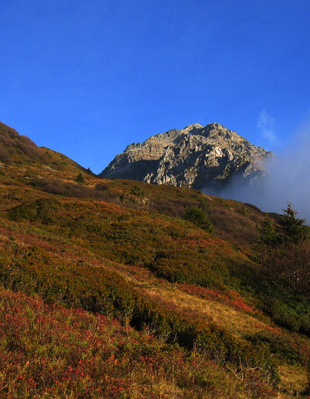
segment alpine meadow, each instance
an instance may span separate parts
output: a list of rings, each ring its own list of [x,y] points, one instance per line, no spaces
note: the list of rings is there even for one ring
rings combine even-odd
[[[133,180],[100,178],[65,156],[45,147],[38,147],[29,139],[4,124],[0,124],[0,357],[0,398],[211,398],[298,398],[310,396],[310,256],[309,229],[289,202],[282,215],[262,212],[256,206],[205,194],[198,190],[170,185],[155,185]]]

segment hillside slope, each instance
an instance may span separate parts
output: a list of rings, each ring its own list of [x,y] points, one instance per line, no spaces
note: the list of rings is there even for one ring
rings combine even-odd
[[[0,388],[1,397],[118,398],[289,398],[304,390],[307,385],[307,363],[310,350],[310,308],[308,300],[283,289],[268,279],[265,268],[257,262],[251,247],[257,238],[258,226],[264,219],[264,214],[252,206],[205,195],[198,191],[170,186],[160,186],[126,180],[100,179],[82,170],[70,160],[60,169],[42,166],[42,161],[24,160],[2,162],[0,172],[0,309],[1,351]],[[80,173],[84,183],[75,181]],[[52,156],[63,157],[47,150]]]
[[[31,167],[35,167],[34,171],[38,172],[40,168],[50,169],[54,172],[57,171],[65,173],[72,172],[82,172],[90,173],[85,169],[64,155],[44,147],[39,147],[30,139],[27,136],[21,135],[14,129],[0,122],[0,167],[3,166],[15,165],[15,171],[18,170],[31,171]],[[19,164],[20,168],[16,168]]]

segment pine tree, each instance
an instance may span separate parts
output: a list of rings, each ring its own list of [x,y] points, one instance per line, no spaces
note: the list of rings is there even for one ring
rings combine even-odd
[[[297,244],[298,242],[307,238],[309,234],[309,228],[304,225],[306,220],[297,218],[296,215],[299,213],[293,209],[291,204],[289,201],[287,208],[283,209],[284,213],[279,222],[280,228],[280,233],[282,237],[282,243],[287,244],[293,243]]]
[[[258,258],[263,266],[266,268],[266,275],[269,280],[285,289],[289,289],[292,292],[303,295],[309,298],[310,270],[310,254],[309,227],[305,225],[305,220],[296,217],[297,213],[293,208],[290,202],[276,225],[268,216],[262,224],[260,231],[261,232],[257,248],[258,250]]]
[[[274,223],[271,218],[267,215],[260,228],[260,232],[259,239],[258,241],[260,245],[274,246],[278,244],[279,242],[279,234],[276,230]]]

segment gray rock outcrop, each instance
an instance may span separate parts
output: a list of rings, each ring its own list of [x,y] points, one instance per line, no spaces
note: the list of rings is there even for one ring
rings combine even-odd
[[[242,176],[246,181],[250,181],[263,173],[262,163],[273,154],[264,149],[253,145],[243,137],[217,123],[212,123],[204,126],[197,124],[190,125],[181,130],[172,130],[152,136],[142,143],[128,145],[123,153],[117,155],[114,159],[99,176],[107,178],[117,178],[130,179],[157,184],[168,184],[181,187],[200,189],[208,189],[219,192],[233,177]]]

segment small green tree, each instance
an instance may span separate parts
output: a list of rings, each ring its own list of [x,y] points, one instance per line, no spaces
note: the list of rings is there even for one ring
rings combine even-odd
[[[83,175],[81,174],[83,173],[79,173],[76,178],[75,181],[79,183],[85,183],[85,179]]]
[[[260,232],[258,241],[259,245],[276,246],[279,242],[279,234],[276,229],[273,220],[267,215],[265,219],[262,223],[260,228],[259,231]]]
[[[209,233],[213,234],[214,232],[212,223],[202,210],[196,207],[191,207],[187,208],[183,216],[184,219],[189,221],[196,225],[198,227],[204,230]]]
[[[280,228],[280,234],[282,238],[283,243],[288,244],[293,243],[297,244],[300,241],[306,239],[309,235],[309,228],[305,224],[305,220],[297,218],[296,215],[299,213],[293,209],[291,204],[289,201],[287,208],[283,209],[284,213],[279,222]]]
[[[277,226],[271,219],[267,217],[262,224],[260,231],[261,232],[257,248],[260,261],[262,265],[266,267],[266,275],[269,280],[285,289],[288,288],[298,294],[301,294],[309,298],[310,270],[310,254],[309,227],[305,225],[305,220],[296,217],[298,212],[293,209],[291,203],[289,203],[283,214]]]
[[[281,244],[287,245],[292,244],[297,244],[301,241],[306,240],[309,236],[309,227],[305,225],[305,220],[297,218],[296,215],[299,213],[293,209],[291,203],[288,203],[287,209],[283,209],[283,214],[280,219],[277,225],[275,223],[267,214],[267,216],[261,225],[260,229],[260,233],[258,241],[258,244],[262,246],[273,247],[277,246]]]

